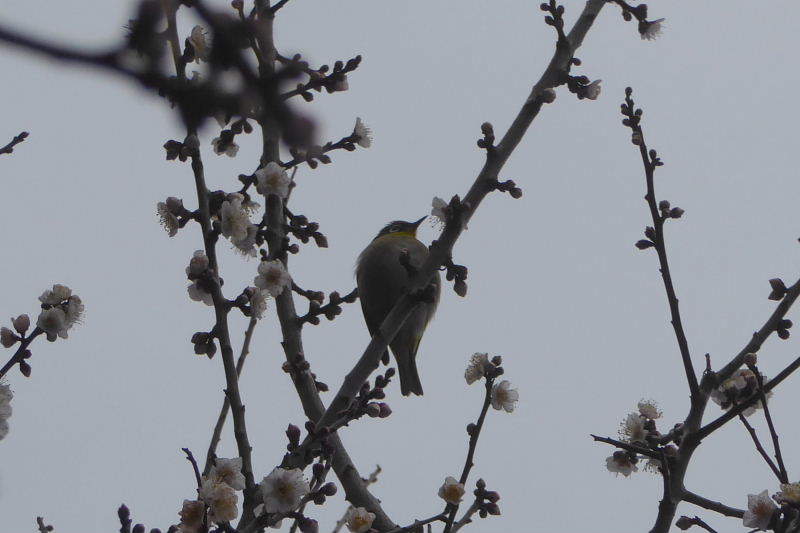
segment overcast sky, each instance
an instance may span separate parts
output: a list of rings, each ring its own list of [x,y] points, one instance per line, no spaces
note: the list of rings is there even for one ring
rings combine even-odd
[[[507,378],[520,390],[519,408],[512,414],[491,411],[477,451],[474,473],[500,492],[502,516],[476,522],[471,531],[644,531],[654,520],[662,482],[650,473],[619,479],[604,468],[611,448],[591,442],[589,432],[615,436],[619,423],[642,397],[661,402],[665,430],[686,416],[688,395],[654,254],[633,248],[648,220],[641,163],[618,114],[625,86],[633,85],[648,140],[667,163],[657,174],[658,195],[687,210],[683,219],[666,227],[673,273],[696,367],[709,352],[716,368],[738,352],[775,306],[766,299],[771,276],[792,282],[798,277],[798,218],[796,33],[800,7],[796,1],[707,0],[703,2],[652,2],[651,18],[666,17],[664,35],[648,43],[608,5],[587,37],[577,72],[604,81],[598,101],[578,101],[562,87],[555,104],[544,109],[502,173],[525,189],[521,200],[494,193],[480,208],[454,250],[454,260],[469,267],[469,295],[463,300],[448,289],[421,345],[419,365],[426,396],[402,399],[395,383],[387,393],[394,414],[386,420],[362,419],[340,433],[363,475],[380,463],[384,470],[374,491],[394,521],[404,524],[442,509],[436,492],[446,475],[459,475],[468,444],[464,427],[478,415],[483,390],[463,382],[464,364],[475,350],[503,355]],[[117,505],[127,503],[136,521],[164,529],[176,521],[182,499],[194,497],[194,479],[180,447],[204,456],[225,384],[220,360],[193,356],[190,336],[212,325],[212,309],[187,299],[184,266],[201,241],[194,225],[170,240],[157,223],[155,203],[176,195],[195,208],[190,166],[164,160],[163,142],[183,136],[181,125],[161,100],[104,73],[52,63],[4,47],[0,56],[0,145],[24,129],[32,134],[11,156],[0,156],[3,317],[37,312],[37,296],[56,281],[70,285],[87,305],[86,320],[66,341],[34,343],[31,380],[11,372],[14,396],[10,435],[0,443],[0,530],[33,531],[40,514],[61,533],[115,531]],[[339,140],[360,115],[376,132],[372,149],[333,153],[334,165],[299,170],[292,209],[320,222],[331,248],[306,247],[292,259],[292,275],[301,286],[326,291],[352,289],[355,257],[388,219],[417,219],[429,211],[431,197],[464,194],[483,162],[475,143],[484,120],[503,133],[553,53],[553,30],[543,24],[537,2],[519,0],[406,2],[293,0],[278,15],[275,41],[287,56],[300,50],[315,64],[364,55],[347,93],[321,96],[303,109],[317,118],[324,138]],[[257,479],[271,471],[285,450],[284,427],[303,422],[299,402],[285,372],[275,316],[271,314],[259,326],[241,383]],[[3,0],[0,21],[48,38],[92,49],[117,42],[135,2]],[[737,507],[746,506],[746,494],[778,489],[742,427],[732,424],[703,442],[689,470],[687,488]],[[357,305],[352,305],[335,322],[305,329],[306,354],[318,376],[335,389],[369,340]],[[236,159],[212,155],[209,141],[218,133],[209,127],[202,136],[209,187],[234,189],[237,174],[251,171],[260,153],[257,134],[243,140]],[[771,402],[793,482],[799,478],[797,407],[800,397],[800,376],[794,376]],[[222,244],[222,274],[228,296],[251,283],[257,264],[239,259]],[[798,354],[794,337],[788,342],[770,338],[759,355],[762,370],[771,377]],[[310,510],[327,532],[346,507],[339,493],[327,506]],[[742,524],[684,504],[679,510],[735,532]],[[230,430],[219,455],[236,454]],[[567,0],[569,24],[584,2]],[[428,243],[436,234],[428,225],[420,237]],[[231,329],[242,332],[246,322],[236,316]],[[710,404],[707,420],[721,412]]]

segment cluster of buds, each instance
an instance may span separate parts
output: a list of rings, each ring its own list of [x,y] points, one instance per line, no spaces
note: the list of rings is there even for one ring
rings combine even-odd
[[[500,499],[499,493],[495,491],[486,490],[486,484],[484,480],[479,478],[476,483],[476,488],[473,492],[475,499],[475,503],[478,508],[478,513],[481,518],[485,518],[489,515],[500,515],[500,509],[497,503]]]
[[[487,152],[492,152],[495,148],[494,141],[495,143],[495,136],[492,124],[488,122],[484,122],[481,126],[481,131],[483,135],[483,138],[477,140],[477,147],[487,150]]]
[[[357,290],[354,290],[342,297],[337,291],[331,292],[328,298],[328,303],[323,305],[324,299],[324,293],[316,291],[312,291],[309,301],[309,308],[306,314],[298,318],[301,324],[308,323],[317,326],[320,322],[319,316],[324,315],[330,322],[342,313],[341,303],[351,303],[355,302],[358,296]]]
[[[351,404],[350,408],[346,411],[345,418],[352,420],[358,419],[365,414],[372,418],[386,418],[391,415],[392,411],[390,407],[387,403],[373,401],[385,399],[385,394],[384,389],[388,386],[396,372],[393,367],[387,369],[384,374],[376,376],[374,383],[374,388],[370,386],[369,381],[364,383]]]
[[[199,140],[196,134],[189,134],[183,142],[172,140],[168,140],[163,146],[166,153],[166,161],[178,159],[182,162],[186,161],[195,154],[199,148]]]
[[[540,5],[540,10],[547,13],[544,19],[546,24],[554,27],[558,35],[559,44],[567,44],[567,39],[566,35],[564,32],[564,21],[563,17],[565,10],[563,6],[557,4],[555,0],[549,0],[541,4]]]
[[[461,297],[466,297],[467,289],[466,279],[468,274],[468,270],[466,266],[454,264],[451,258],[446,261],[444,265],[446,269],[446,280],[454,282],[453,287],[454,291]]]
[[[658,206],[662,219],[677,219],[681,218],[685,211],[681,208],[676,206],[671,208],[670,202],[666,200],[661,200],[658,205]]]
[[[323,248],[328,248],[328,243],[327,239],[323,234],[319,232],[319,223],[309,221],[307,217],[303,215],[294,215],[287,211],[287,216],[289,223],[287,226],[287,232],[293,235],[304,244],[308,243],[310,239],[313,239],[318,247]]]
[[[335,61],[332,71],[328,65],[322,65],[319,69],[313,70],[300,54],[296,54],[291,60],[283,60],[289,70],[299,70],[309,75],[309,82],[298,84],[295,90],[288,95],[300,95],[305,101],[310,102],[315,97],[311,91],[321,92],[324,88],[329,93],[346,91],[349,87],[347,78],[347,74],[357,69],[362,59],[360,55],[350,59],[346,62]]]
[[[301,430],[293,424],[289,424],[285,433],[287,437],[288,441],[286,448],[288,452],[287,457],[300,454],[302,460],[305,464],[312,462],[314,458],[319,457],[321,460],[330,459],[334,451],[334,449],[328,441],[331,431],[328,427],[324,426],[318,428],[315,423],[311,421],[307,421],[304,426],[307,433],[306,442],[301,446]]]
[[[196,332],[191,336],[191,341],[194,346],[194,353],[198,355],[206,355],[210,360],[215,354],[217,349],[214,341],[216,337],[216,334],[213,329],[209,332]]]
[[[328,385],[323,382],[317,380],[316,374],[310,371],[310,363],[303,357],[299,357],[295,362],[285,361],[282,365],[282,370],[291,376],[294,381],[306,373],[310,375],[318,392],[327,392],[329,389]]]
[[[521,198],[523,193],[513,180],[507,180],[502,182],[498,181],[494,184],[494,189],[501,192],[506,192],[510,194],[512,198],[517,199]]]

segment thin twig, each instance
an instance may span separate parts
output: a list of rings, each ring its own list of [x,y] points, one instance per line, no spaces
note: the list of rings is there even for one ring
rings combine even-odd
[[[467,481],[470,471],[474,465],[474,456],[482,428],[491,402],[492,388],[494,380],[487,377],[485,381],[485,395],[483,404],[477,422],[471,426],[468,451],[459,481],[460,484],[465,485]],[[444,512],[448,514],[444,529],[444,533],[450,533],[459,507],[459,504],[448,504]]]
[[[9,143],[0,149],[0,155],[5,154],[11,154],[13,151],[15,146],[24,141],[28,137],[29,133],[24,131],[14,137]]]
[[[706,509],[731,517],[742,518],[744,514],[743,510],[731,507],[721,503],[708,499],[690,491],[684,489],[683,500]]]
[[[476,499],[472,504],[465,512],[463,516],[452,525],[451,533],[455,533],[463,527],[468,524],[472,522],[472,517],[480,508],[480,504]]]
[[[652,458],[657,459],[661,458],[660,454],[653,450],[608,437],[603,437],[592,434],[590,434],[594,441],[609,444],[615,447],[643,455]]]
[[[762,457],[779,480],[781,479],[781,475],[780,471],[761,444],[756,432],[752,425],[747,421],[743,414],[739,414],[739,419],[747,430],[751,437],[757,450]]]
[[[28,346],[30,345],[35,338],[44,333],[44,331],[37,326],[29,335],[21,340],[20,344],[14,354],[4,366],[0,370],[0,378],[4,377],[8,371],[16,365],[20,363],[28,356],[27,351]]]
[[[205,465],[202,474],[207,475],[211,467],[216,456],[216,449],[221,439],[221,434],[226,421],[230,406],[230,402],[226,394],[213,431],[211,441],[207,452]],[[251,317],[250,321],[244,335],[244,339],[240,354],[237,360],[236,367],[237,376],[241,375],[242,370],[246,358],[249,353],[250,344],[257,321],[256,317]]]
[[[779,438],[774,425],[769,408],[766,395],[763,388],[763,377],[754,364],[751,369],[754,373],[757,382],[759,395],[761,399],[761,403],[773,443],[775,456],[779,472],[778,479],[783,483],[789,483],[787,471],[783,459],[779,442]]]
[[[187,460],[191,463],[197,483],[198,489],[202,486],[202,480],[198,465],[195,458],[189,448],[182,448],[182,450],[186,455]]]
[[[445,521],[447,516],[445,512],[443,512],[423,520],[416,520],[411,524],[407,526],[399,527],[390,530],[386,533],[403,533],[411,531],[416,529],[422,526],[438,521]]]

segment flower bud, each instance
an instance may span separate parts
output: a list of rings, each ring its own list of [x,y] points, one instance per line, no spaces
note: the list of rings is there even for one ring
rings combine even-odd
[[[16,319],[12,319],[12,323],[15,329],[19,334],[24,335],[30,326],[30,317],[26,314],[21,314]]]
[[[15,344],[19,339],[19,338],[13,331],[6,327],[3,327],[0,331],[0,343],[4,348],[9,348]]]

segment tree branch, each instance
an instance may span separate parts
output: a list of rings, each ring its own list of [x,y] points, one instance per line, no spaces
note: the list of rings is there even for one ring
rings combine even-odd
[[[694,436],[698,441],[702,440],[755,403],[760,400],[760,394],[756,393],[746,400],[732,407],[725,413],[713,421],[699,429]],[[772,379],[763,386],[763,392],[765,393],[770,391],[800,367],[800,358],[797,358]]]
[[[15,146],[24,141],[28,137],[29,133],[24,131],[14,137],[9,143],[0,149],[0,155],[5,154],[11,154],[13,151]]]
[[[438,240],[431,244],[429,256],[409,285],[408,292],[399,300],[385,319],[354,367],[347,375],[338,392],[319,422],[323,426],[334,420],[339,412],[347,407],[363,384],[377,367],[382,354],[417,304],[414,295],[425,288],[434,274],[450,258],[453,247],[464,227],[487,194],[491,191],[500,171],[539,112],[545,100],[544,91],[563,83],[563,77],[575,52],[580,46],[598,14],[605,4],[605,0],[589,0],[568,36],[569,46],[558,46],[547,68],[532,90],[529,96],[499,144],[487,153],[486,162],[462,202],[463,211],[462,220],[448,222]]]
[[[226,394],[213,431],[211,440],[209,446],[203,471],[203,475],[207,475],[212,467],[216,454],[216,449],[221,439],[221,435],[230,407],[230,402]],[[256,317],[251,317],[250,321],[244,335],[244,339],[240,354],[237,360],[236,367],[237,377],[241,375],[242,370],[246,358],[249,353],[250,344],[257,321]]]
[[[744,514],[743,510],[731,507],[716,501],[710,500],[697,494],[684,489],[683,500],[706,509],[731,517],[742,518]]]

